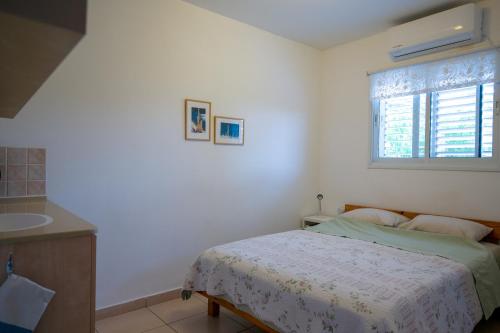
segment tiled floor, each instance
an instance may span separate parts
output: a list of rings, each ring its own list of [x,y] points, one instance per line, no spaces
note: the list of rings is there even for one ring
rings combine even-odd
[[[205,297],[194,295],[190,300],[184,301],[180,299],[158,304],[150,307],[134,311],[121,315],[101,320],[96,323],[96,333],[103,333],[186,333],[235,333],[239,332],[252,333],[261,333],[262,331],[252,326],[252,324],[228,311],[221,307],[221,315],[217,318],[212,318],[207,315],[207,306]]]
[[[217,318],[212,318],[207,315],[207,306],[205,298],[196,294],[188,301],[174,300],[131,312],[121,315],[101,320],[96,323],[96,333],[103,333],[191,333],[236,333],[240,332],[251,333],[262,333],[262,331],[253,326],[248,322],[221,307],[221,315]],[[497,315],[487,322],[480,323],[473,333],[493,333],[500,332],[500,316]]]

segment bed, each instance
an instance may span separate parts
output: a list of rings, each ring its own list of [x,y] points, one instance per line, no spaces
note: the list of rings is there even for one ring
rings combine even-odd
[[[215,247],[204,252],[193,265],[184,284],[184,292],[196,291],[208,299],[208,315],[218,316],[221,305],[267,332],[471,332],[483,316],[484,302],[477,290],[479,282],[476,275],[472,274],[470,268],[462,263],[439,256],[413,252],[364,240],[337,236],[304,230],[297,230],[248,239]],[[488,240],[495,243],[500,239],[500,223],[489,221],[472,220],[493,228]],[[411,218],[421,213],[390,210]],[[344,207],[346,211],[367,207],[348,204]]]

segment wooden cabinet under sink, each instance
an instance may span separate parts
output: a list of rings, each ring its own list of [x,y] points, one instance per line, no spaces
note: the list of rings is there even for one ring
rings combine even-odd
[[[30,279],[45,287],[57,291],[35,331],[37,333],[94,333],[95,309],[95,234],[83,236],[25,242],[0,245],[0,258],[8,258],[9,252],[13,254],[15,273]],[[0,274],[0,281],[5,281],[6,274],[3,269]]]
[[[31,204],[23,205],[24,209],[18,205],[17,210],[32,211],[49,215],[54,217],[54,223],[48,226],[24,232],[9,238],[4,233],[0,233],[0,286],[7,277],[4,267],[9,254],[12,253],[15,274],[25,277],[39,284],[56,292],[40,321],[34,333],[95,333],[95,274],[96,244],[95,227],[80,219],[56,205],[46,201],[38,203],[38,207]],[[3,205],[0,201],[0,213]]]

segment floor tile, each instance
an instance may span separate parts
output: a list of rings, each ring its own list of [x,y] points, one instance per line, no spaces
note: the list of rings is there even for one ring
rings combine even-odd
[[[207,297],[200,295],[199,293],[193,292],[192,295],[192,297],[195,297],[200,300],[204,302],[204,303],[208,303],[208,301]]]
[[[167,326],[163,326],[163,327],[156,328],[152,330],[145,331],[144,333],[176,333],[173,329]]]
[[[198,299],[193,297],[186,301],[181,299],[178,299],[158,304],[148,307],[153,312],[166,323],[170,323],[196,315],[201,314],[206,314],[207,310],[207,305]]]
[[[205,314],[199,315],[175,322],[169,325],[177,332],[180,333],[235,333],[243,331],[245,328],[233,320],[222,314],[218,318],[211,317]]]
[[[231,319],[234,320],[244,327],[247,328],[249,328],[253,326],[254,325],[245,319],[237,315],[221,306],[220,308],[222,313]]]
[[[160,319],[147,309],[141,309],[135,311],[129,312],[125,314],[104,319],[96,322],[96,328],[99,333],[141,333],[145,331],[160,327],[166,325]]]

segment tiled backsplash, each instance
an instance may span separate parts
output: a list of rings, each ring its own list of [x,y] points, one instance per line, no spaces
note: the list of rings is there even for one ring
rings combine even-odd
[[[45,196],[46,177],[45,164],[46,153],[45,149],[31,148],[16,148],[0,147],[0,197],[15,197],[38,196]]]

